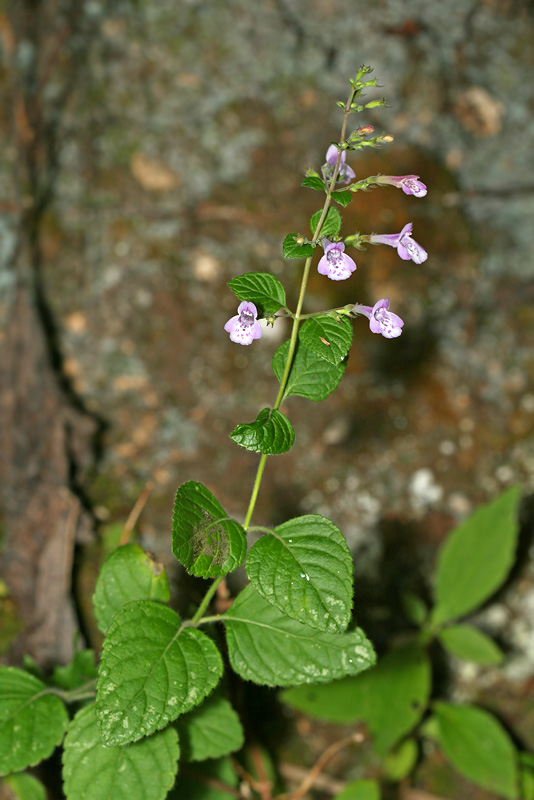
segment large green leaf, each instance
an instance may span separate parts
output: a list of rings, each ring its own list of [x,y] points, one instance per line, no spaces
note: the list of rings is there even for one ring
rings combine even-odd
[[[318,234],[318,237],[328,237],[336,235],[340,232],[342,224],[341,216],[337,208],[331,207],[328,211],[326,217]],[[310,220],[310,229],[314,235],[322,213],[322,209],[313,214]]]
[[[290,705],[317,718],[338,723],[365,721],[373,737],[377,752],[383,755],[417,724],[426,708],[431,686],[431,673],[428,658],[424,650],[414,646],[409,645],[392,650],[380,660],[374,669],[355,678],[349,678],[324,686],[296,688],[282,693],[281,699]]]
[[[520,493],[518,487],[513,487],[499,496],[496,500],[480,508],[452,532],[445,542],[438,557],[435,591],[436,602],[432,617],[434,623],[441,623],[462,617],[477,608],[497,590],[506,577],[514,561],[518,532],[517,512]]]
[[[440,641],[447,651],[456,657],[482,664],[500,664],[504,657],[502,652],[491,638],[476,628],[466,625],[457,625],[443,629],[438,636]]]
[[[313,256],[314,252],[314,245],[307,243],[298,244],[297,240],[300,236],[294,233],[290,233],[285,238],[283,244],[283,254],[284,258],[307,258]]]
[[[200,703],[218,683],[223,670],[222,659],[216,646],[208,636],[193,627],[181,628],[179,616],[172,609],[152,601],[136,601],[126,605],[117,613],[108,629],[103,648],[97,685],[97,713],[103,744],[118,745],[136,741],[164,727],[171,721]]]
[[[346,367],[346,363],[333,364],[297,343],[293,361],[286,386],[283,399],[291,395],[298,395],[314,401],[321,401],[325,399],[334,391],[344,374]],[[275,375],[279,381],[281,381],[286,362],[290,344],[288,340],[281,345],[274,354],[272,364]]]
[[[48,757],[62,740],[68,721],[68,716],[62,701],[39,680],[21,669],[10,667],[0,667],[0,775],[21,771]]]
[[[190,481],[183,484],[178,488],[174,505],[172,525],[172,549],[175,556],[190,574],[201,577],[220,577],[235,570],[242,562],[246,553],[246,539],[242,526],[233,520],[229,519],[225,511],[210,491],[200,483]]]
[[[171,727],[139,742],[122,747],[116,746],[103,746],[99,736],[94,704],[80,710],[70,724],[65,741],[63,760],[64,791],[68,800],[143,800],[164,800],[175,779],[178,766],[179,749],[177,732]]]
[[[299,340],[304,347],[331,364],[338,365],[346,356],[351,346],[353,333],[351,323],[345,319],[338,321],[326,314],[321,314],[305,321],[299,332]]]
[[[148,599],[168,602],[170,595],[167,575],[163,565],[157,562],[139,546],[132,544],[126,544],[113,551],[103,564],[97,579],[93,601],[95,614],[100,630],[105,633],[114,615],[125,603],[142,599]]]
[[[285,290],[281,282],[275,277],[268,273],[254,272],[256,273],[247,273],[230,280],[228,284],[239,300],[252,302],[257,306],[259,311],[265,315],[275,314],[281,308],[285,306],[286,302]]]
[[[435,704],[435,711],[438,722],[438,735],[440,744],[445,754],[455,768],[468,779],[500,796],[515,800],[518,795],[518,775],[517,754],[511,739],[495,717],[479,708],[455,705],[440,702]]]
[[[216,692],[206,699],[202,704],[177,720],[175,725],[179,733],[182,753],[182,757],[187,761],[202,761],[209,759],[218,758],[241,749],[244,742],[244,733],[238,716],[227,699]]]
[[[225,623],[230,661],[235,671],[245,679],[269,686],[288,686],[306,683],[326,682],[350,674],[354,675],[373,665],[375,658],[372,646],[360,629],[344,634],[333,634],[320,631],[289,618],[259,595],[252,585],[248,585],[238,596],[229,610],[220,619]]]
[[[264,408],[253,423],[239,424],[229,436],[237,444],[250,451],[271,455],[286,453],[293,445],[295,436],[293,428],[289,420],[280,411]]]
[[[328,519],[319,515],[307,515],[289,521],[279,526],[271,533],[264,535],[251,549],[247,557],[246,566],[248,576],[260,595],[290,617],[320,630],[338,633],[345,631],[350,621],[352,605],[353,563],[346,541],[338,528]]]
[[[313,189],[319,191],[325,191],[326,189],[325,185],[323,181],[317,174],[312,175],[307,175],[302,182],[301,186]]]

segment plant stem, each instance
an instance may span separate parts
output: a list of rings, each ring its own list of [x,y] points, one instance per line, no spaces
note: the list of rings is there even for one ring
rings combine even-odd
[[[224,577],[218,577],[212,584],[208,590],[202,601],[200,605],[190,622],[191,625],[196,625],[201,618],[210,603],[213,596],[217,590],[219,586],[224,579]]]

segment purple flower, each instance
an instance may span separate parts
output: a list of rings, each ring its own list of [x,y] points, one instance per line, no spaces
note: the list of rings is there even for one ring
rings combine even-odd
[[[388,310],[390,303],[389,299],[382,299],[376,302],[374,307],[359,305],[354,305],[353,312],[365,315],[370,321],[370,330],[374,333],[380,334],[386,338],[390,339],[399,337],[401,335],[404,322],[399,316]]]
[[[404,193],[408,195],[413,195],[417,197],[424,197],[427,193],[427,186],[420,180],[418,175],[406,175],[404,176],[379,176],[377,183],[392,185],[403,190]]]
[[[224,328],[230,335],[230,339],[234,342],[243,345],[250,345],[254,339],[260,339],[262,334],[260,325],[257,320],[257,308],[253,303],[245,301],[240,303],[238,310],[238,315],[234,316],[225,324]]]
[[[412,223],[407,223],[399,234],[385,234],[381,235],[373,234],[366,239],[372,244],[386,244],[396,248],[399,255],[403,260],[412,260],[419,265],[428,259],[428,254],[421,245],[418,244],[411,236],[413,226]]]
[[[333,280],[344,280],[350,277],[351,273],[357,269],[356,264],[352,258],[344,253],[345,247],[343,242],[334,243],[325,238],[321,241],[325,252],[318,265],[318,272]]]
[[[328,149],[326,155],[326,162],[322,168],[322,172],[324,180],[327,181],[332,178],[338,154],[338,149],[333,143]],[[351,167],[345,163],[346,159],[346,150],[341,151],[340,166],[338,176],[336,182],[343,183],[349,183],[357,176]]]

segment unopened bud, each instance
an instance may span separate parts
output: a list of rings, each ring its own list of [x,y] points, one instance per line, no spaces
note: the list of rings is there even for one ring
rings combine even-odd
[[[388,143],[390,143],[394,141],[394,137],[392,135],[388,134],[381,137],[381,141]]]
[[[274,325],[276,318],[274,315],[270,315],[266,317],[266,322],[267,326],[271,326],[274,327]]]
[[[298,234],[295,240],[296,244],[300,246],[303,245],[305,240],[303,235]]]
[[[358,134],[362,135],[366,135],[371,133],[374,132],[374,127],[370,125],[368,125],[358,129]]]

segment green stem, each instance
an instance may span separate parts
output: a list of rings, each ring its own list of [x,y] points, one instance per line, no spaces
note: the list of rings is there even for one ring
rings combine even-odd
[[[210,603],[213,596],[224,579],[224,577],[219,577],[212,583],[195,614],[189,623],[193,626],[197,624],[201,618],[204,612]]]

